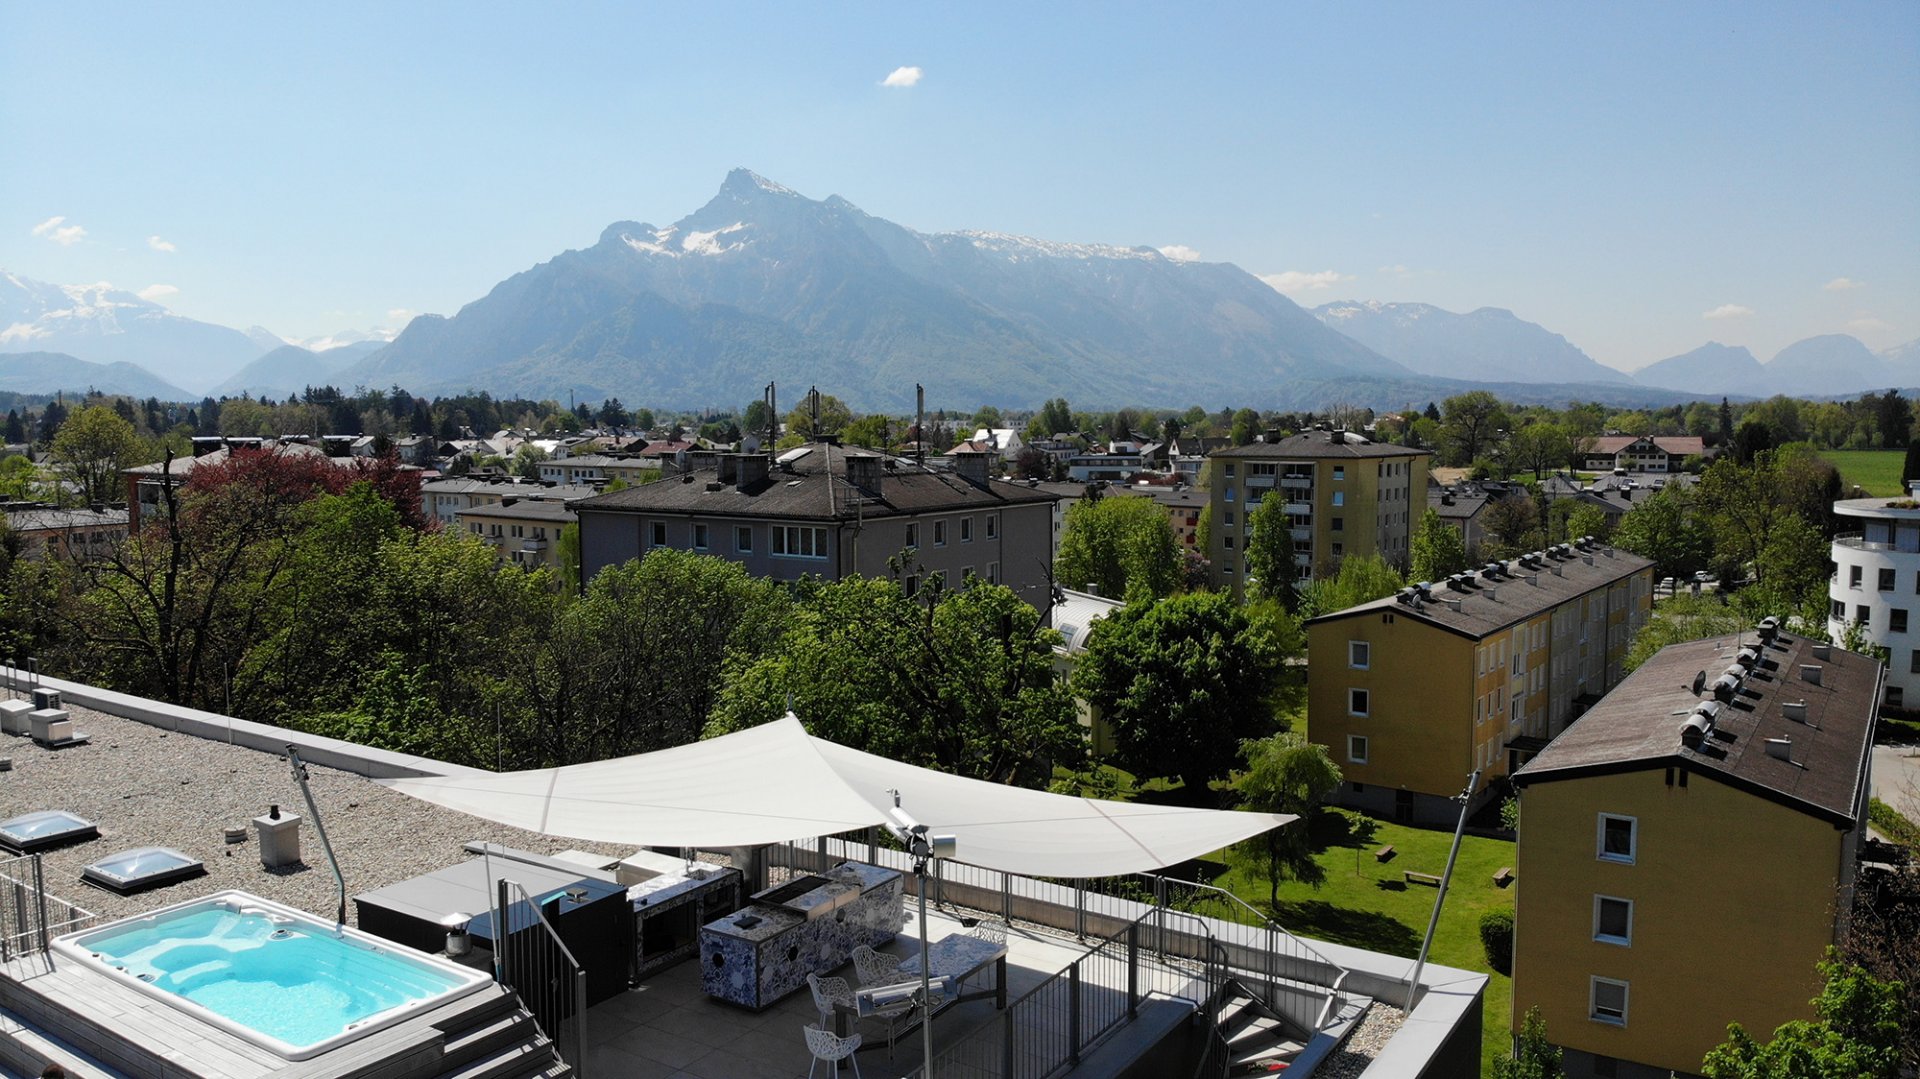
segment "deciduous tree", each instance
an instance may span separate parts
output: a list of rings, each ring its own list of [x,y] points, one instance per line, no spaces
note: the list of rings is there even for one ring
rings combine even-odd
[[[1461,531],[1443,522],[1436,510],[1429,507],[1423,514],[1411,540],[1411,578],[1417,581],[1438,581],[1467,568],[1467,556]]]
[[[1083,589],[1092,584],[1102,595],[1127,598],[1130,602],[1167,596],[1177,588],[1181,577],[1178,548],[1165,512],[1149,498],[1111,496],[1078,501],[1067,513],[1055,565],[1056,581],[1066,588]]]
[[[141,463],[141,443],[132,425],[112,408],[100,405],[91,405],[73,414],[53,439],[51,453],[55,465],[78,490],[81,502],[105,502],[125,498],[121,470]]]
[[[1342,783],[1342,773],[1322,746],[1310,743],[1296,731],[1285,731],[1247,742],[1240,748],[1247,767],[1232,777],[1231,785],[1241,810],[1294,815],[1301,819],[1244,841],[1240,847],[1244,861],[1260,871],[1269,883],[1269,909],[1277,907],[1279,882],[1291,878],[1317,887],[1326,879],[1324,870],[1315,859],[1309,835],[1311,817]]]

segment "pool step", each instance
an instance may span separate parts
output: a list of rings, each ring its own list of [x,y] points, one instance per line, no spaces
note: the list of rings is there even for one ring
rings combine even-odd
[[[442,1058],[435,1079],[524,1079],[563,1075],[571,1070],[559,1059],[551,1042],[539,1030],[534,1018],[514,994],[505,991],[486,1004],[467,1011],[443,1026]]]
[[[507,1046],[470,1062],[461,1068],[443,1073],[437,1079],[531,1079],[536,1076],[563,1075],[571,1071],[557,1056],[553,1045],[543,1036],[538,1035],[526,1042]],[[555,1066],[564,1070],[556,1072]]]

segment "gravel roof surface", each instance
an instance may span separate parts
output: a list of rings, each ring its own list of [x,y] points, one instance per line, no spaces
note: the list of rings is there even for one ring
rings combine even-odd
[[[270,871],[262,866],[251,820],[275,805],[306,818],[307,810],[286,758],[69,706],[76,730],[91,735],[91,744],[54,751],[42,748],[28,738],[0,736],[0,757],[12,757],[12,771],[0,772],[0,820],[33,811],[57,809],[74,812],[98,824],[101,838],[43,853],[46,891],[111,920],[235,887],[327,918],[334,916],[336,884],[311,820],[301,821],[302,866]],[[481,839],[543,854],[577,848],[620,857],[636,849],[550,838],[481,820],[400,794],[356,774],[309,764],[310,781],[350,897],[467,860],[464,843]],[[142,846],[171,847],[206,862],[207,876],[124,897],[80,881],[82,867],[111,853]],[[226,845],[223,830],[236,824],[248,827],[245,843]],[[349,922],[357,920],[349,901]]]
[[[1364,1073],[1387,1043],[1404,1023],[1405,1013],[1400,1009],[1376,1001],[1369,1008],[1347,1039],[1336,1052],[1329,1056],[1314,1074],[1322,1079],[1355,1079]]]

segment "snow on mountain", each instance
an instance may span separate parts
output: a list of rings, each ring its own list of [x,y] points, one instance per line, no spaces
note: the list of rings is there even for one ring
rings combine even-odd
[[[98,364],[131,363],[169,382],[200,393],[262,353],[260,344],[240,331],[175,315],[159,304],[104,282],[84,285],[55,285],[0,271],[0,353],[43,352],[60,353]]]

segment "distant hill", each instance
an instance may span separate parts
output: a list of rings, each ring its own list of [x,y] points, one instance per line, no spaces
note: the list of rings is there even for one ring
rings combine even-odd
[[[75,395],[91,389],[108,394],[175,402],[197,400],[199,396],[159,378],[138,365],[126,363],[95,364],[61,353],[25,352],[21,353],[0,353],[0,390],[26,394],[51,394],[62,391]]]
[[[1705,395],[1732,394],[1762,398],[1779,394],[1804,397],[1846,397],[1902,386],[1920,385],[1920,358],[1897,349],[1877,355],[1851,335],[1821,335],[1790,344],[1765,363],[1758,362],[1746,348],[1710,343],[1684,354],[1666,359],[1632,372],[1635,380],[1644,385],[1666,387]]]
[[[59,352],[96,364],[135,363],[199,394],[262,353],[260,345],[240,331],[175,315],[157,304],[108,285],[60,286],[0,272],[0,353]]]
[[[1634,379],[1641,384],[1705,394],[1745,393],[1754,396],[1768,396],[1765,389],[1766,373],[1760,362],[1745,347],[1709,342],[1692,351],[1656,362],[1632,372]]]
[[[1896,376],[1886,363],[1857,339],[1848,334],[1817,336],[1793,343],[1780,351],[1766,365],[1767,383],[1771,392],[1799,396],[1824,395],[1882,390],[1891,386]]]
[[[1563,337],[1500,308],[1481,308],[1463,315],[1426,304],[1338,301],[1312,309],[1321,322],[1420,374],[1461,379],[1531,383],[1630,383],[1628,375],[1597,362]]]
[[[917,381],[935,402],[1024,406],[1063,394],[1090,405],[1231,400],[1260,406],[1280,401],[1291,382],[1341,376],[1405,377],[1407,369],[1342,335],[1235,265],[1172,260],[1151,248],[1069,244],[980,232],[923,234],[866,214],[838,196],[818,202],[743,170],[734,171],[707,205],[667,227],[624,221],[608,227],[593,247],[563,254],[510,278],[450,318],[418,317],[386,348],[341,374],[342,381],[432,393],[483,387],[504,395],[605,397],[679,406],[738,401],[775,379],[797,396],[813,383],[858,408],[910,408]]]
[[[344,368],[385,346],[385,341],[367,341],[318,353],[293,345],[284,345],[258,358],[210,391],[212,397],[249,395],[253,397],[283,400],[310,387],[338,383],[337,375]]]

